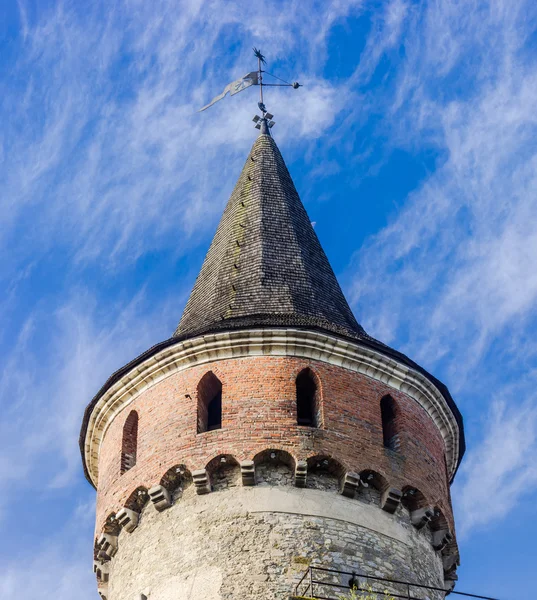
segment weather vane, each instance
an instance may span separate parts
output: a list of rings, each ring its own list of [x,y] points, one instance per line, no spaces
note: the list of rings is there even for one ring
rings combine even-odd
[[[270,129],[274,124],[273,115],[268,112],[264,103],[263,91],[263,87],[267,86],[274,87],[290,87],[297,89],[302,86],[297,82],[290,83],[268,72],[262,68],[266,63],[266,59],[259,49],[254,47],[253,52],[258,61],[258,70],[249,73],[237,80],[227,85],[224,89],[222,93],[217,96],[208,104],[200,109],[199,112],[203,111],[225,97],[228,93],[232,96],[245,89],[253,85],[258,85],[260,88],[260,100],[257,105],[262,113],[262,118],[257,115],[252,118],[256,124],[255,127],[260,130],[263,123]],[[263,83],[263,77],[264,73],[283,83]]]

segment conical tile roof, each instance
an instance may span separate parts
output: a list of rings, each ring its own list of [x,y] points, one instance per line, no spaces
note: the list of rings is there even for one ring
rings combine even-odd
[[[356,321],[345,299],[298,195],[278,148],[269,134],[265,123],[260,136],[254,144],[226,208],[178,327],[173,337],[154,346],[111,375],[86,408],[79,440],[85,473],[91,483],[85,454],[88,428],[94,409],[106,393],[127,374],[161,352],[199,334],[254,327],[294,327],[328,331],[354,340],[356,344],[395,359],[412,371],[420,372],[440,391],[456,420],[459,434],[457,467],[464,453],[465,447],[462,417],[445,385],[405,355],[370,337]]]
[[[281,154],[273,138],[267,133],[262,133],[255,142],[225,210],[177,329],[174,335],[182,338],[213,331],[253,326],[285,326],[312,327],[354,337],[367,336],[357,322],[344,296],[297,192]]]

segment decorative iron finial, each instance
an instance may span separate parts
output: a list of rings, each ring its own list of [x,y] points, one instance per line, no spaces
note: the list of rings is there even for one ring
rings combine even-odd
[[[261,63],[266,64],[266,60],[264,56],[259,49],[258,49],[254,47],[253,50],[255,55]]]
[[[255,115],[252,120],[254,121],[256,129],[260,129],[261,134],[271,135],[269,130],[274,126],[275,122],[272,120],[273,116],[270,112],[265,111],[262,117]]]

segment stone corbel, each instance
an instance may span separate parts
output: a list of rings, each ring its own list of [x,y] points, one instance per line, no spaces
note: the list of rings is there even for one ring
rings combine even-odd
[[[103,532],[97,542],[98,559],[104,562],[108,561],[116,554],[118,546],[118,536],[110,534],[104,533]]]
[[[402,492],[396,488],[388,487],[383,493],[381,497],[381,508],[385,511],[392,514],[396,511],[400,504],[402,497]]]
[[[192,478],[195,485],[196,491],[198,495],[206,494],[211,492],[211,489],[208,474],[206,469],[200,469],[192,472]]]
[[[167,508],[171,507],[171,499],[169,491],[165,487],[161,485],[156,485],[149,490],[148,494],[150,499],[153,503],[157,511],[161,512]]]
[[[351,472],[347,472],[344,477],[342,482],[342,486],[340,492],[344,496],[350,498],[354,498],[356,492],[360,484],[360,477],[358,474]]]
[[[109,563],[101,563],[97,561],[94,561],[93,566],[93,570],[96,576],[97,580],[104,583],[108,582],[109,578]]]
[[[454,589],[456,582],[458,579],[457,571],[455,567],[449,572],[444,574],[444,584],[445,588],[450,590],[451,591]]]
[[[135,530],[138,525],[139,521],[139,513],[125,507],[116,513],[116,519],[120,527],[121,527],[130,534]]]
[[[101,600],[108,600],[108,583],[106,583],[101,586],[99,586],[98,591]]]
[[[411,522],[414,527],[419,530],[426,526],[431,521],[434,516],[434,510],[430,507],[426,507],[411,511],[410,516]]]
[[[240,463],[240,466],[243,486],[253,486],[256,484],[255,477],[255,463],[251,460],[245,460]]]
[[[459,563],[459,556],[455,554],[442,555],[443,566],[444,572],[444,587],[448,593],[453,590],[458,579],[457,570],[457,566]]]
[[[453,540],[452,534],[446,529],[441,529],[443,530],[433,531],[432,538],[432,543],[433,549],[438,551],[442,550],[445,546]]]
[[[297,461],[295,469],[295,478],[294,482],[296,487],[302,488],[306,488],[307,476],[307,461]]]
[[[447,554],[442,556],[443,569],[445,574],[446,579],[450,578],[454,576],[456,581],[457,576],[455,572],[458,564],[459,564],[459,556],[456,554]]]

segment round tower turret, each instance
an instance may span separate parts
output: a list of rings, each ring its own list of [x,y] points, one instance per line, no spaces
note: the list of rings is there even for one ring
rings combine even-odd
[[[85,473],[98,492],[94,563],[100,595],[108,600],[286,599],[291,595],[309,565],[448,589],[453,586],[458,558],[449,487],[464,451],[462,419],[446,387],[409,359],[368,336],[354,318],[316,236],[274,140],[264,132],[255,143],[228,204],[175,335],[141,355],[111,377],[87,407],[80,439]],[[329,582],[348,586],[347,574],[325,572]],[[429,597],[444,597],[443,592],[429,592]]]

